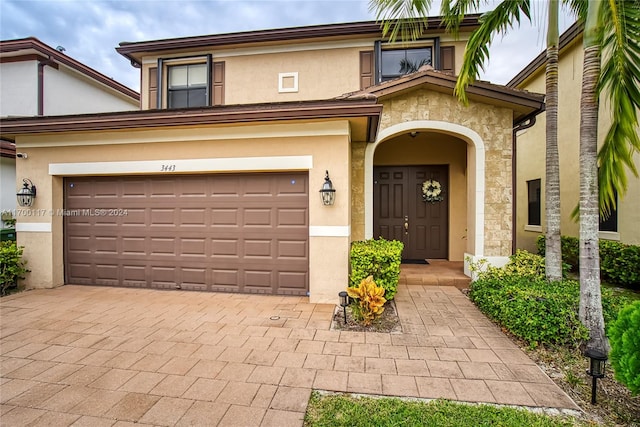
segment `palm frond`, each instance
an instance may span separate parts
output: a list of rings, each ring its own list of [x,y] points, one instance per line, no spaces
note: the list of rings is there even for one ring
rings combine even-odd
[[[391,42],[397,41],[399,36],[401,42],[407,42],[420,38],[428,27],[427,20],[431,6],[433,0],[370,0],[369,5],[369,10],[375,13],[376,19],[381,25],[382,34]]]
[[[489,48],[495,34],[504,34],[511,28],[520,23],[523,16],[531,21],[530,8],[530,0],[515,0],[511,1],[503,1],[492,11],[483,14],[480,18],[480,27],[473,32],[464,51],[463,61],[454,92],[460,101],[467,106],[468,100],[466,93],[466,88],[475,81],[479,75],[480,70],[484,70],[485,64],[489,58]]]
[[[577,20],[584,22],[586,18],[588,5],[588,0],[563,0],[563,4],[576,16]]]
[[[603,63],[598,85],[598,94],[602,97],[606,96],[611,108],[612,122],[598,155],[599,165],[599,188],[601,216],[607,216],[616,205],[616,194],[624,195],[627,188],[627,168],[638,178],[638,171],[632,157],[636,151],[640,151],[640,138],[638,134],[638,113],[640,106],[640,3],[621,0],[607,0],[606,6],[601,8],[602,53]]]
[[[441,9],[440,13],[447,30],[457,37],[459,33],[459,28],[462,21],[467,14],[471,12],[477,12],[482,4],[488,3],[488,0],[442,0]]]

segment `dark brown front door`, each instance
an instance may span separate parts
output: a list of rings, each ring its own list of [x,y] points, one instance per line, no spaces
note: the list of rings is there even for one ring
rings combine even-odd
[[[447,259],[448,252],[448,166],[444,165],[430,166],[380,166],[374,168],[374,238],[382,237],[389,240],[400,240],[405,244],[403,259],[411,260],[434,259]],[[441,184],[443,201],[425,202],[422,196],[422,185],[427,180],[436,180]]]

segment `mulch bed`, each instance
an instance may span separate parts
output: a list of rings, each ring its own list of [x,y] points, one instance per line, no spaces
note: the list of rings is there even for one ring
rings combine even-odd
[[[346,308],[347,320],[345,325],[343,308],[338,305],[334,313],[331,330],[341,330],[359,332],[399,333],[403,332],[401,326],[394,301],[392,300],[385,303],[385,309],[380,317],[372,322],[371,325],[365,326],[353,318],[350,306]]]

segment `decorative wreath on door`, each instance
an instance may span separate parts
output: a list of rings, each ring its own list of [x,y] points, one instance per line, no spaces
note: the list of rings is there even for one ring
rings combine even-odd
[[[442,187],[440,183],[436,180],[425,180],[422,185],[422,198],[424,202],[428,202],[433,203],[442,201],[444,198],[442,195]]]

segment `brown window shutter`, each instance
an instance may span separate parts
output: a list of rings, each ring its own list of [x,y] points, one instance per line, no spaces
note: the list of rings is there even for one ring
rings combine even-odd
[[[361,90],[374,85],[374,51],[360,51],[360,88]]]
[[[149,96],[149,109],[156,109],[157,107],[157,67],[152,67],[154,68],[149,68],[149,92],[148,90]]]
[[[213,62],[212,73],[213,71],[212,86],[212,103],[215,107],[215,105],[224,105],[224,92],[225,70],[225,62]]]
[[[441,58],[440,56],[441,71],[451,74],[455,74],[455,46],[446,46],[440,48]]]

